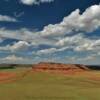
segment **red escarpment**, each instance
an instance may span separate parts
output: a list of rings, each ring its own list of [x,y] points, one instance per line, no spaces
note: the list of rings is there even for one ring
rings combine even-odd
[[[75,72],[76,71],[84,71],[89,70],[85,65],[79,64],[68,64],[56,63],[42,62],[41,63],[35,64],[33,66],[33,70],[40,71],[59,71],[66,72],[71,71]]]

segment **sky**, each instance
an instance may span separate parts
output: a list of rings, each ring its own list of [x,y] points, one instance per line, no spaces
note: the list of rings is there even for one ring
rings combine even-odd
[[[25,64],[29,64],[41,62],[51,62],[68,63],[83,64],[96,65],[100,65],[100,0],[0,0],[0,63],[8,63]]]

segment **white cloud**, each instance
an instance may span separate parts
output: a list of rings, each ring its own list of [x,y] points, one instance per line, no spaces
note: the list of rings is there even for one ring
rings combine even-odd
[[[78,47],[75,48],[76,51],[93,51],[97,52],[100,51],[100,39],[94,40],[86,39],[82,39],[82,41],[85,41],[81,44],[76,46]]]
[[[63,21],[59,23],[54,25],[50,24],[50,25],[44,27],[44,30],[40,33],[44,36],[49,36],[53,35],[54,36],[60,36],[58,35],[63,36],[66,34],[68,34],[72,32],[84,31],[85,32],[91,32],[95,30],[100,27],[100,5],[94,5],[92,6],[88,8],[87,8],[85,12],[82,13],[84,14],[80,14],[80,10],[78,9],[72,12],[69,16],[65,17],[64,17]]]
[[[41,43],[51,42],[54,41],[54,42],[60,39],[71,32],[73,32],[73,33],[77,31],[77,32],[81,31],[88,32],[93,31],[100,27],[100,5],[96,5],[92,6],[87,9],[86,10],[83,14],[78,14],[80,13],[79,9],[78,9],[74,11],[68,16],[63,19],[63,21],[57,24],[51,24],[47,26],[46,25],[42,31],[34,32],[36,31],[31,31],[27,29],[23,28],[24,29],[14,30],[8,30],[4,28],[1,28],[0,31],[0,35],[2,35],[4,37],[19,39],[25,41],[30,41],[28,42],[32,41],[36,42],[37,45],[39,41],[37,41],[38,39],[42,41]],[[48,38],[45,37],[49,36],[48,37]]]
[[[3,58],[0,58],[0,63],[14,64],[33,64],[33,59],[31,59],[27,57],[21,57],[14,55],[9,55]]]
[[[80,33],[77,34],[72,36],[68,36],[59,40],[56,44],[56,46],[61,47],[68,47],[74,50],[75,51],[93,51],[98,52],[100,49],[100,39],[91,39],[84,36],[84,34]]]
[[[52,40],[51,39],[45,38],[41,36],[40,32],[31,31],[25,28],[24,28],[17,30],[9,30],[4,28],[0,28],[0,37],[6,38],[17,39],[23,41],[31,42],[31,44],[36,46],[37,44],[37,46],[41,44],[50,44],[50,45],[54,44],[55,40],[50,41]]]
[[[7,62],[11,61],[9,62],[13,61],[15,62],[18,61],[23,60],[23,58],[21,57],[16,57],[15,55],[12,55],[8,56],[3,59],[5,61],[9,61]]]
[[[28,41],[32,41],[34,38],[35,37],[34,32],[32,32],[27,29],[21,28],[23,29],[15,30],[9,30],[4,28],[0,28],[0,37],[8,38],[19,39],[17,40],[21,40],[25,41],[23,40]]]
[[[94,51],[95,55],[99,55],[98,54],[100,50],[100,39],[95,39],[95,40],[84,37],[85,36],[81,33],[82,34],[73,35],[75,36],[66,37],[61,40],[60,40],[56,43],[55,44],[55,49],[54,47],[52,48],[39,50],[35,52],[33,50],[33,54],[40,55],[46,55],[50,54],[50,55],[54,54],[58,52],[61,52],[66,51],[71,49],[72,50],[74,51],[72,52],[78,52],[76,53],[81,52],[86,52],[90,51],[88,52],[93,53]]]
[[[85,42],[83,41],[84,37],[82,33],[79,33],[73,36],[67,36],[59,40],[56,44],[58,46],[63,46],[74,45],[74,47],[76,43],[77,45],[82,42]]]
[[[30,45],[30,44],[24,41],[20,41],[11,46],[11,50],[15,51],[15,50],[19,51],[17,50],[23,50],[27,49]]]
[[[97,56],[99,54],[100,48],[100,40],[99,38],[95,38],[93,39],[85,36],[86,32],[92,32],[98,28],[100,27],[100,5],[95,5],[90,7],[82,14],[80,14],[80,12],[78,9],[74,11],[68,16],[63,19],[63,21],[57,24],[51,24],[47,26],[46,25],[42,31],[31,31],[27,29],[23,28],[24,29],[14,30],[10,30],[3,28],[0,29],[0,37],[7,38],[11,38],[20,40],[19,42],[12,44],[14,45],[9,45],[5,47],[0,47],[0,50],[8,50],[12,51],[21,50],[25,50],[23,49],[30,47],[28,46],[33,46],[35,47],[41,45],[49,45],[51,48],[44,49],[35,51],[33,51],[33,54],[39,55],[43,54],[44,55],[52,54],[57,52],[61,52],[70,49],[74,51],[72,52],[85,52],[90,51],[90,53],[94,52]],[[74,34],[69,35],[67,35],[71,33],[72,33]],[[82,31],[82,33],[79,32]],[[75,35],[74,33],[75,32]]]
[[[77,10],[71,13],[69,16],[65,17],[61,23],[53,25],[52,24],[45,27],[42,31],[38,32],[31,31],[27,29],[13,30],[9,30],[2,28],[0,30],[0,34],[2,37],[9,38],[13,38],[18,39],[22,41],[31,42],[31,45],[37,46],[41,44],[45,44],[55,46],[54,48],[47,49],[37,52],[38,54],[51,52],[51,53],[60,51],[71,48],[72,49],[75,51],[86,51],[90,50],[92,51],[94,50],[98,52],[100,49],[100,44],[99,46],[100,40],[100,39],[95,40],[91,39],[85,37],[83,33],[77,33],[76,35],[68,36],[64,37],[64,35],[69,33],[73,31],[84,31],[86,32],[95,30],[96,28],[100,26],[100,10],[100,5],[94,5],[86,10],[82,15],[79,14],[79,10]],[[20,48],[24,48],[24,46],[28,46],[28,44],[26,42],[25,44],[21,43],[17,43],[12,46],[7,45],[9,46],[5,47],[13,51],[16,49],[16,50]],[[60,49],[56,49],[57,46]],[[1,49],[4,49],[2,46]],[[90,16],[87,15],[91,14],[90,15]],[[46,37],[47,35],[48,37],[48,38]],[[93,23],[96,22],[95,24]]]
[[[53,0],[21,0],[21,4],[22,3],[26,5],[33,5],[33,4],[37,5],[41,3],[49,3],[55,1]]]
[[[0,15],[0,21],[11,22],[16,22],[18,21],[14,18],[6,15]]]
[[[42,43],[42,44],[46,43],[51,44],[55,44],[53,43],[59,41],[59,39],[63,40],[61,39],[66,35],[71,33],[72,31],[73,33],[77,31],[77,32],[81,31],[88,32],[93,31],[100,27],[100,5],[95,5],[93,6],[92,6],[87,9],[86,10],[83,14],[79,14],[79,9],[78,9],[74,11],[68,16],[63,19],[63,21],[57,24],[51,24],[47,26],[46,25],[42,31],[35,32],[37,31],[31,31],[27,29],[23,28],[24,29],[14,30],[8,30],[4,28],[1,28],[0,31],[0,35],[1,35],[6,38],[6,37],[11,38],[19,39],[25,41],[31,42],[34,41],[34,44],[38,44]]]
[[[4,51],[8,51],[6,50],[13,52],[20,51],[28,49],[28,48],[30,45],[30,44],[24,41],[20,41],[13,44],[14,45],[9,45],[1,47],[0,46],[0,50]]]
[[[57,51],[57,49],[55,48],[48,48],[50,49],[45,49],[37,51],[38,52],[33,52],[33,54],[41,55],[42,54],[51,54]]]

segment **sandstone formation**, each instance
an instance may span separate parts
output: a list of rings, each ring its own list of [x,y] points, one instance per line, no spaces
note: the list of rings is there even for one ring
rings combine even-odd
[[[85,65],[77,64],[69,64],[55,63],[45,62],[41,62],[37,64],[34,64],[33,66],[33,70],[39,70],[48,71],[46,70],[53,71],[82,71],[89,70]]]

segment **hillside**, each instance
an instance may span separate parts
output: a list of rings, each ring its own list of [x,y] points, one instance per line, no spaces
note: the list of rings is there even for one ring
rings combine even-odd
[[[76,64],[67,64],[59,63],[45,62],[39,62],[41,63],[33,64],[0,64],[0,69],[11,69],[19,67],[23,67],[21,68],[26,67],[27,68],[32,67],[34,69],[47,69],[51,70],[49,69],[53,70],[55,69],[58,70],[56,69],[61,70],[69,70],[67,69],[74,70],[90,70],[88,69],[93,70],[100,70],[100,65],[90,65]]]
[[[43,62],[39,62],[41,63],[35,64],[33,65],[33,69],[36,70],[50,70],[55,71],[53,70],[67,71],[71,70],[76,71],[80,71],[89,70],[89,68],[87,66],[79,64],[69,64],[55,63]]]

